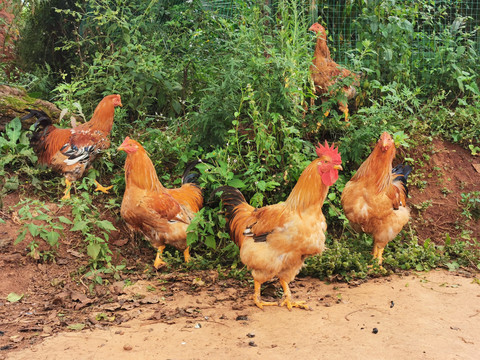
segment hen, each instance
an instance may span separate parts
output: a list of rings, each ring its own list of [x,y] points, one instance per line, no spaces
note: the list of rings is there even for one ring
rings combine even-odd
[[[189,174],[190,170],[200,161],[190,163],[185,170],[182,179],[182,187],[174,189],[167,189],[160,182],[152,162],[144,148],[135,140],[126,137],[124,141],[118,149],[127,153],[125,164],[125,176],[126,186],[121,207],[121,215],[131,230],[142,233],[158,250],[153,267],[158,268],[165,264],[162,257],[166,243],[184,251],[185,263],[190,259],[189,250],[186,241],[186,231],[195,213],[202,209],[203,199],[201,188],[191,182],[195,174]]]
[[[396,153],[394,141],[388,133],[384,132],[370,155],[347,184],[344,189],[341,198],[342,205],[346,216],[355,230],[364,232],[373,236],[373,257],[381,264],[383,259],[382,255],[385,247],[402,229],[409,219],[409,209],[406,204],[408,193],[406,184],[408,176],[413,169],[407,165],[399,165],[392,170],[392,162]]]
[[[37,120],[30,138],[30,143],[38,158],[39,164],[45,164],[58,172],[63,174],[65,178],[66,188],[62,199],[69,199],[72,182],[82,177],[93,161],[98,157],[99,153],[110,146],[110,141],[108,137],[112,129],[114,117],[114,108],[122,105],[120,95],[109,95],[102,99],[96,108],[90,121],[71,128],[59,128],[52,124],[50,117],[42,111],[32,109],[22,120],[35,116]],[[104,187],[97,182],[96,191],[108,192],[111,187]]]
[[[304,301],[292,302],[289,284],[299,272],[307,256],[321,253],[324,249],[325,233],[327,226],[322,210],[323,204],[330,186],[334,184],[338,177],[338,170],[341,170],[341,157],[337,148],[331,147],[325,142],[325,146],[319,145],[316,150],[318,157],[304,170],[286,201],[257,209],[248,204],[242,194],[238,189],[228,186],[219,187],[214,193],[222,192],[220,196],[224,207],[231,237],[240,248],[240,257],[243,263],[251,270],[254,281],[254,302],[261,309],[266,305],[279,305],[275,302],[261,302],[261,284],[277,276],[284,291],[284,298],[280,306],[286,305],[290,311],[293,307],[308,308]]]
[[[357,93],[355,86],[359,86],[359,76],[347,69],[340,67],[331,57],[329,49],[327,45],[325,28],[318,23],[314,23],[308,30],[317,33],[317,40],[314,55],[313,63],[310,67],[311,76],[314,83],[314,94],[319,94],[323,102],[326,94],[332,95],[332,86],[338,81],[342,81],[346,78],[351,77],[351,85],[342,87],[342,90],[346,97],[346,101],[338,101],[339,110],[345,114],[345,121],[348,121],[349,112],[348,105],[348,100],[353,99]],[[311,100],[311,106],[314,106],[314,97]],[[328,117],[329,110],[324,114]]]

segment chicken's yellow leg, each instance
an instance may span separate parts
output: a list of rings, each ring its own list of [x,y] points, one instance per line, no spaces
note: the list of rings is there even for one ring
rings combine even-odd
[[[374,259],[378,259],[378,264],[381,265],[383,261],[383,254],[384,248],[379,247],[378,245],[374,244],[373,253],[373,257]]]
[[[307,305],[305,301],[293,302],[291,300],[291,292],[289,288],[288,283],[284,280],[280,280],[280,283],[283,289],[284,293],[284,299],[280,305],[280,306],[284,306],[285,305],[290,311],[294,307],[296,307],[308,310],[310,309],[308,305]]]
[[[162,266],[167,264],[166,263],[162,258],[162,255],[165,248],[165,246],[159,246],[158,248],[156,257],[154,263],[154,267],[157,269]]]
[[[103,186],[95,180],[95,185],[98,187],[93,191],[100,191],[104,193],[108,194],[108,190],[112,188],[113,186],[113,185],[106,187]]]
[[[274,302],[262,302],[261,299],[261,293],[260,295],[261,287],[261,283],[254,279],[254,296],[253,298],[255,303],[259,308],[263,310],[263,306],[278,306],[278,303]]]
[[[189,247],[187,247],[184,251],[183,255],[184,254],[185,263],[188,263],[190,260]]]
[[[348,122],[349,120],[349,111],[347,107],[344,112],[345,118],[345,122]]]
[[[383,261],[383,254],[384,248],[382,248],[376,244],[374,244],[373,251],[372,250],[373,259],[377,259],[378,263],[380,269],[383,269],[382,265],[381,265]],[[368,265],[368,268],[371,269],[373,268],[373,265]]]
[[[70,198],[70,192],[72,184],[72,182],[67,179],[65,179],[66,188],[64,192],[64,196],[60,199],[63,200],[71,199]]]

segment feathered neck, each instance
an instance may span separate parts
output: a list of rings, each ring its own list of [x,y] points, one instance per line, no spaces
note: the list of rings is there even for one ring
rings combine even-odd
[[[114,106],[112,100],[109,98],[104,98],[97,106],[91,119],[91,120],[84,124],[83,125],[84,128],[99,130],[107,134],[111,132],[113,126],[114,114]]]
[[[382,146],[379,141],[370,155],[364,162],[357,171],[357,173],[352,177],[352,181],[358,180],[367,176],[371,179],[369,183],[374,185],[378,193],[385,191],[392,181],[392,162],[396,153],[395,147],[391,146],[388,150],[382,152]]]
[[[136,152],[127,154],[127,158],[125,162],[125,173],[126,187],[132,186],[132,185],[144,190],[163,192],[165,188],[163,186],[160,182],[153,164],[146,152],[143,148],[139,148]]]
[[[324,184],[318,171],[318,158],[307,166],[301,175],[286,201],[285,204],[293,210],[301,211],[313,206],[318,206],[322,207],[328,192],[329,187]]]
[[[318,60],[323,59],[331,59],[331,55],[329,49],[327,45],[326,37],[326,33],[324,30],[320,30],[317,34],[317,38],[316,45],[314,53],[314,58]]]

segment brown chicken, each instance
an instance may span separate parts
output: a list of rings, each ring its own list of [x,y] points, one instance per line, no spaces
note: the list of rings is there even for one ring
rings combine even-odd
[[[96,108],[90,121],[74,127],[62,129],[55,126],[47,114],[42,111],[30,110],[30,114],[24,116],[22,120],[35,116],[37,120],[30,138],[30,143],[38,158],[39,164],[45,164],[58,172],[63,174],[65,178],[66,188],[62,199],[69,199],[72,182],[82,177],[93,161],[98,157],[100,152],[110,147],[110,141],[108,137],[112,129],[114,117],[114,108],[122,105],[120,95],[109,95],[102,99]],[[95,190],[107,193],[111,187],[104,187],[96,182],[97,187]]]
[[[332,60],[327,43],[327,38],[325,28],[317,22],[308,29],[318,34],[314,55],[313,63],[310,67],[311,76],[314,83],[314,93],[320,96],[323,103],[326,99],[325,94],[335,95],[333,92],[333,85],[338,81],[342,81],[350,76],[352,84],[348,86],[343,86],[341,91],[345,94],[347,101],[338,101],[339,110],[343,112],[345,116],[345,121],[348,121],[349,113],[348,104],[348,100],[353,99],[357,93],[355,86],[359,86],[359,76],[347,69],[341,67]],[[315,99],[311,98],[311,106],[313,106]],[[329,110],[324,114],[328,117]]]
[[[182,187],[174,189],[167,189],[160,183],[153,164],[144,148],[136,141],[127,137],[118,149],[127,152],[127,157],[125,163],[125,176],[126,186],[121,208],[121,215],[131,230],[142,233],[158,250],[154,264],[155,269],[165,264],[162,257],[166,244],[171,245],[184,252],[185,263],[190,260],[189,249],[186,242],[187,228],[196,212],[202,208],[203,198],[201,189],[193,183],[194,174],[189,173],[199,161],[188,164],[182,177]]]
[[[392,162],[396,153],[394,141],[388,133],[384,131],[371,154],[344,188],[341,198],[342,205],[346,216],[354,229],[372,235],[374,240],[373,253],[374,259],[378,259],[378,264],[382,264],[382,255],[385,247],[402,229],[409,219],[409,209],[406,204],[408,193],[406,182],[412,168],[407,165],[400,165],[392,169]]]
[[[286,306],[290,311],[293,307],[308,308],[304,301],[292,302],[289,284],[299,272],[307,256],[321,253],[324,249],[325,235],[327,225],[322,211],[322,207],[330,185],[334,184],[338,177],[338,170],[341,170],[341,157],[336,148],[330,147],[325,141],[325,146],[320,145],[316,150],[319,158],[315,159],[303,172],[288,198],[285,202],[256,209],[247,203],[244,197],[238,189],[228,186],[219,187],[215,192],[220,194],[225,210],[231,238],[240,247],[240,257],[243,263],[251,270],[254,281],[254,302],[261,309],[267,305],[279,305],[275,302],[261,302],[261,284],[277,276],[284,291],[284,299],[279,306]]]

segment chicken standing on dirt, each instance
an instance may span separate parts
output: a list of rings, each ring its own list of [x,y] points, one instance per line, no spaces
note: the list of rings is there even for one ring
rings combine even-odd
[[[261,309],[266,305],[279,305],[275,302],[261,302],[261,284],[277,276],[284,291],[284,298],[280,306],[286,305],[290,311],[293,307],[308,308],[304,301],[292,302],[289,284],[299,272],[307,256],[321,253],[324,249],[325,233],[327,226],[322,210],[323,204],[329,188],[338,178],[338,170],[341,170],[341,157],[337,148],[331,147],[325,141],[325,146],[319,145],[316,150],[318,157],[303,172],[288,198],[285,202],[256,209],[247,203],[244,197],[238,189],[228,186],[219,187],[214,193],[222,192],[220,196],[225,209],[231,238],[239,246],[241,260],[251,270],[254,281],[254,302]]]
[[[112,129],[114,117],[114,108],[122,105],[120,95],[109,95],[102,99],[96,108],[90,121],[74,127],[62,129],[55,126],[47,114],[38,110],[29,110],[30,114],[24,116],[22,120],[35,116],[37,120],[29,142],[38,157],[39,164],[45,164],[54,170],[63,174],[65,178],[66,188],[62,200],[69,199],[72,182],[82,177],[93,161],[98,157],[99,153],[110,147],[110,141],[108,137]],[[96,182],[97,188],[94,190],[106,193],[111,187],[104,187]]]
[[[314,55],[313,63],[310,67],[311,76],[314,83],[314,94],[319,94],[324,102],[326,94],[332,94],[332,86],[338,81],[342,81],[346,78],[350,77],[351,85],[347,85],[343,86],[341,91],[345,94],[346,101],[338,101],[339,109],[345,114],[345,121],[348,121],[349,112],[348,105],[348,100],[353,99],[357,93],[355,86],[359,86],[359,76],[347,69],[341,67],[332,60],[326,39],[326,31],[324,27],[318,23],[314,23],[309,29],[317,34],[317,40]],[[311,100],[311,106],[314,106],[314,97]],[[328,117],[329,110],[324,114]]]
[[[131,230],[140,232],[158,249],[154,265],[157,269],[166,263],[162,260],[162,254],[166,243],[184,251],[185,263],[190,259],[189,250],[186,241],[186,231],[195,213],[201,209],[203,204],[202,190],[192,182],[193,176],[189,172],[200,160],[188,164],[182,177],[182,187],[174,189],[167,189],[160,183],[152,161],[142,146],[136,141],[127,137],[118,149],[127,153],[125,164],[125,175],[126,187],[121,207],[121,215]]]
[[[408,193],[406,184],[408,176],[412,169],[409,165],[399,165],[392,170],[392,162],[396,153],[394,141],[388,133],[384,131],[371,154],[344,188],[341,198],[342,205],[346,216],[355,230],[364,232],[372,235],[374,240],[373,255],[374,259],[378,259],[378,263],[382,264],[382,255],[385,247],[402,229],[409,219],[409,209],[406,204]]]

